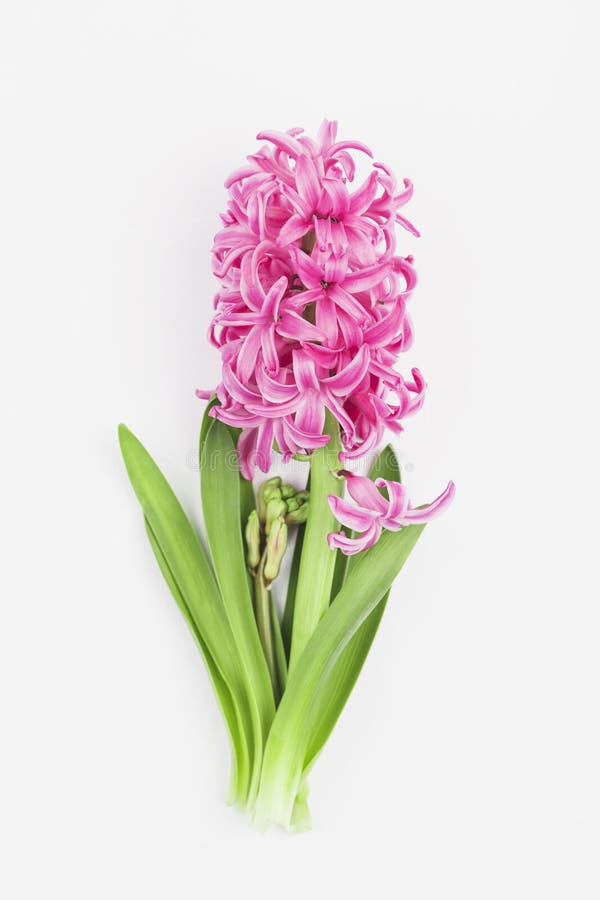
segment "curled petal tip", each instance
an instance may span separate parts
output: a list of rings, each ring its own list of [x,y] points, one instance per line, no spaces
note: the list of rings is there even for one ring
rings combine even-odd
[[[327,536],[327,540],[328,546],[330,550],[335,550],[337,545],[336,540],[338,533],[329,533]],[[343,532],[340,533],[343,534]]]

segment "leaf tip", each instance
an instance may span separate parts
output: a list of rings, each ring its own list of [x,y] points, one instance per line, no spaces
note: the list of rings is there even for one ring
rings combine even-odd
[[[124,446],[132,434],[125,424],[121,422],[118,426],[117,431],[119,443],[122,451],[124,450]]]

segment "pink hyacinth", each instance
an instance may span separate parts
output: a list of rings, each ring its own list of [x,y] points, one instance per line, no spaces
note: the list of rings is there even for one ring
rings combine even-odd
[[[255,466],[268,471],[274,442],[286,460],[296,454],[306,455],[329,441],[323,432],[326,409],[339,421],[344,454],[350,457],[361,455],[379,444],[386,427],[400,432],[402,419],[422,406],[426,382],[416,368],[407,379],[393,369],[399,354],[411,345],[412,331],[406,308],[416,281],[412,257],[396,255],[396,223],[417,236],[415,228],[398,212],[412,196],[412,186],[406,179],[399,190],[390,169],[375,161],[363,184],[352,190],[356,169],[352,151],[373,158],[370,149],[355,141],[336,141],[337,123],[324,120],[315,142],[296,128],[286,133],[264,132],[257,137],[268,142],[228,179],[229,203],[213,247],[214,273],[220,281],[209,338],[222,354],[222,380],[216,390],[219,403],[210,414],[242,430],[238,446],[241,471],[250,479]],[[197,392],[203,398],[212,392]]]
[[[328,497],[330,507],[337,520],[344,526],[360,534],[356,537],[349,537],[344,531],[328,534],[328,544],[331,549],[339,548],[345,555],[352,555],[373,546],[379,538],[382,529],[397,531],[407,525],[425,523],[445,509],[451,501],[455,492],[454,482],[450,482],[442,494],[430,504],[417,508],[412,507],[408,498],[406,487],[401,483],[380,478],[373,481],[367,477],[354,474],[350,472],[343,472],[349,494],[355,504],[334,495]],[[387,492],[387,499],[378,488],[385,488]]]

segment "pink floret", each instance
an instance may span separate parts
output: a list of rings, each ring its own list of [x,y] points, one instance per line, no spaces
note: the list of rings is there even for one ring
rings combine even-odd
[[[427,505],[415,508],[410,503],[405,485],[401,483],[380,478],[374,481],[366,477],[347,472],[343,472],[348,492],[353,503],[331,494],[328,498],[329,505],[336,519],[345,527],[357,534],[349,537],[344,531],[328,534],[328,543],[331,549],[340,549],[345,555],[352,555],[373,546],[379,538],[382,530],[397,531],[408,525],[425,523],[444,510],[451,502],[455,492],[454,482],[450,482],[440,496]],[[379,488],[386,489],[387,497],[383,495]]]

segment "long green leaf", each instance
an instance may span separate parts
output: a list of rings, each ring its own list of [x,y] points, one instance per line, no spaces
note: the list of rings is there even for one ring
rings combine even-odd
[[[232,742],[239,748],[238,766],[244,769],[243,758],[248,751],[241,747],[242,737],[247,749],[251,735],[251,724],[248,718],[245,688],[241,663],[217,585],[203,550],[193,529],[168,483],[142,444],[124,425],[119,425],[119,439],[122,453],[130,480],[145,516],[153,549],[161,550],[158,560],[170,586],[176,585],[175,600],[179,594],[201,639],[209,672],[217,671],[230,693],[236,711],[237,731],[231,733]]]
[[[239,477],[240,499],[240,520],[242,535],[251,511],[256,508],[256,504],[252,482],[245,479],[240,472]],[[216,395],[213,395],[207,403],[202,420],[199,441],[199,461],[201,461],[206,437],[210,428],[215,420],[210,414],[213,407],[220,405]],[[228,425],[227,428],[232,438],[235,447],[237,448],[237,443],[241,434],[241,430]],[[248,572],[249,590],[253,590]]]
[[[245,526],[251,511],[256,508],[253,486],[251,481],[247,481],[240,472],[239,477],[240,499],[240,520],[242,533],[244,532]],[[205,442],[209,430],[215,420],[210,414],[213,407],[220,405],[216,395],[213,395],[208,402],[202,419],[199,440],[199,461],[201,461]],[[237,448],[237,443],[241,434],[241,429],[237,429],[231,426],[226,426],[231,436],[235,447]],[[248,575],[249,585],[250,580]]]
[[[204,411],[203,417],[201,422],[201,426],[199,438],[199,447],[200,455],[202,453],[208,431],[214,421],[214,417],[210,416],[210,410],[220,404],[215,393],[208,401]]]
[[[310,739],[304,764],[305,768],[311,765],[330,735],[351,693],[366,659],[383,615],[389,594],[389,591],[375,607],[341,653],[328,675],[324,678],[312,708],[309,725]],[[380,477],[390,480],[401,481],[400,468],[392,446],[387,444],[378,456],[369,473],[369,477],[374,480]],[[347,557],[340,553],[338,557],[346,561],[340,584],[336,593],[340,590],[344,580],[352,571],[360,555]]]
[[[260,828],[271,821],[281,823],[285,828],[289,825],[297,791],[302,780],[305,760],[310,740],[310,714],[313,703],[324,680],[353,636],[387,592],[425,527],[420,525],[406,527],[397,532],[384,532],[376,544],[360,556],[335,600],[326,612],[288,679],[287,687],[275,717],[265,751],[261,784],[256,809],[255,819]]]
[[[215,694],[227,726],[232,746],[233,760],[233,768],[228,802],[233,803],[239,800],[243,805],[248,790],[249,780],[249,763],[248,750],[242,730],[236,705],[227,684],[223,678],[207,647],[197,624],[189,608],[147,519],[144,518],[148,539],[164,578],[198,645],[204,659]]]
[[[233,439],[226,425],[215,419],[206,434],[200,462],[201,474],[201,490],[204,521],[214,569],[226,612],[243,667],[244,682],[247,688],[248,704],[253,730],[253,773],[250,792],[251,801],[258,785],[263,748],[274,714],[275,706],[269,673],[257,630],[245,559],[240,516],[240,481]]]

